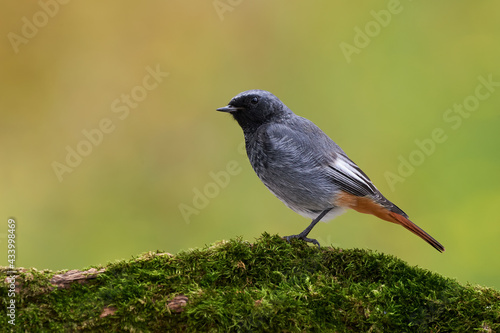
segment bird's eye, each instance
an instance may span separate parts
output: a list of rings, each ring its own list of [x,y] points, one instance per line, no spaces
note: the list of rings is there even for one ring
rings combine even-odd
[[[254,97],[251,99],[251,103],[253,104],[257,104],[259,102],[259,98],[258,97]]]

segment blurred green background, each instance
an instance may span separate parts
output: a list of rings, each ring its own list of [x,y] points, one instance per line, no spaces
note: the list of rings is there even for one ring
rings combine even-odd
[[[499,185],[500,87],[480,88],[479,76],[500,83],[500,4],[495,1],[443,1],[436,3],[417,1],[372,1],[368,3],[337,1],[309,3],[301,1],[71,1],[63,5],[53,0],[4,4],[0,22],[1,47],[0,52],[0,166],[1,265],[7,265],[6,249],[7,219],[13,216],[17,222],[17,265],[53,269],[72,269],[101,264],[158,249],[172,253],[239,236],[252,241],[264,231],[286,235],[300,232],[310,222],[287,208],[260,183],[241,150],[242,132],[230,116],[215,111],[241,91],[258,88],[273,92],[296,113],[314,121],[350,155],[388,198],[403,208],[416,223],[447,247],[442,255],[405,229],[370,216],[351,212],[318,227],[310,234],[324,245],[372,249],[400,257],[409,262],[458,280],[500,288],[500,221],[496,209],[500,201]],[[418,163],[402,183],[389,184],[386,173],[398,174],[401,158],[408,160],[411,154]],[[433,152],[423,156],[414,140],[428,140],[436,128],[443,130],[447,141],[436,144]],[[475,109],[463,115],[446,110],[466,101]],[[66,161],[69,148],[87,155],[70,159],[71,167]],[[110,133],[96,134],[103,119]],[[229,165],[233,174],[227,180],[221,174]],[[477,89],[488,98],[473,100]],[[83,131],[94,134],[91,146]],[[149,72],[161,71],[156,82]],[[57,175],[54,165],[67,167]],[[221,177],[219,186],[213,180],[214,173]],[[205,201],[195,194],[208,193]],[[183,217],[180,207],[189,210]],[[350,54],[343,51],[349,43]]]

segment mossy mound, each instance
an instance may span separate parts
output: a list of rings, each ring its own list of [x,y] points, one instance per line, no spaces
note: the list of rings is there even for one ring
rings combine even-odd
[[[254,244],[239,239],[219,242],[209,247],[182,252],[176,255],[157,253],[148,253],[136,259],[109,264],[103,272],[67,285],[55,284],[55,275],[61,272],[26,270],[16,279],[19,291],[16,297],[16,326],[9,324],[7,315],[0,316],[0,331],[74,331],[187,332],[237,332],[276,331],[285,332],[324,331],[341,332],[347,331],[370,332],[500,332],[500,291],[476,286],[466,286],[423,269],[410,266],[395,257],[364,250],[347,250],[309,246],[301,241],[293,241],[289,244],[277,236],[263,234]],[[1,290],[2,306],[5,310],[9,301],[6,279],[7,268],[1,270]]]

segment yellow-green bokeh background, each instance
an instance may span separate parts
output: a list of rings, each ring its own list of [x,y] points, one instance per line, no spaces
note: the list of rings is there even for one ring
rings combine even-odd
[[[0,160],[1,265],[6,265],[7,218],[17,219],[17,266],[56,269],[72,269],[105,263],[157,249],[173,253],[241,235],[251,241],[265,231],[285,235],[299,232],[310,222],[288,209],[263,186],[238,148],[243,139],[240,128],[228,115],[214,111],[241,91],[257,88],[271,91],[297,113],[314,121],[354,159],[386,196],[400,206],[417,223],[447,247],[442,255],[405,229],[352,211],[329,223],[318,225],[311,234],[325,245],[366,248],[393,254],[411,263],[462,281],[500,288],[500,252],[499,189],[500,89],[494,92],[455,131],[442,118],[446,110],[475,92],[479,75],[500,81],[500,4],[495,1],[401,1],[402,10],[348,64],[339,46],[341,42],[353,44],[355,26],[362,29],[373,19],[371,12],[386,9],[389,1],[354,2],[254,1],[232,1],[232,9],[219,18],[212,1],[70,1],[15,53],[7,36],[12,31],[20,36],[24,18],[31,19],[41,8],[37,2],[4,4],[0,22]],[[67,145],[74,148],[84,137],[81,130],[96,128],[103,117],[111,119],[116,128],[60,183],[50,165],[55,161],[64,163]],[[417,148],[414,141],[429,138],[434,128],[442,128],[449,138],[392,192],[383,173],[397,171],[399,156],[406,157]],[[224,170],[229,161],[235,161],[242,170],[187,224],[179,210],[179,204],[192,205],[194,191],[213,181],[208,173]],[[170,73],[123,121],[112,111],[110,103],[143,82],[147,65]]]

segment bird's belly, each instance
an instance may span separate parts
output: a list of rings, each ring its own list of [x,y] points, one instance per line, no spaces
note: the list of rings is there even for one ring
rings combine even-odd
[[[339,207],[333,207],[321,220],[321,222],[327,222],[342,214],[346,212],[346,209]],[[312,220],[313,219],[317,218],[321,212],[305,211],[299,211],[294,209],[290,207],[294,211],[302,216],[303,216]]]
[[[334,190],[331,188],[326,189],[302,187],[297,184],[292,185],[273,182],[263,180],[263,182],[270,191],[288,207],[300,215],[314,220],[321,212],[327,209],[331,209],[331,211],[324,216],[321,221],[326,222],[345,212],[345,208],[337,207],[333,204]]]
[[[301,215],[308,218],[316,218],[323,210],[330,209],[332,210],[322,218],[322,221],[327,221],[342,213],[342,209],[333,204],[338,188],[328,177],[320,165],[310,160],[303,154],[287,154],[283,152],[275,152],[274,154],[264,153],[263,146],[254,142],[253,146],[246,148],[254,151],[254,153],[248,155],[249,159],[254,170],[266,187],[289,208]]]

